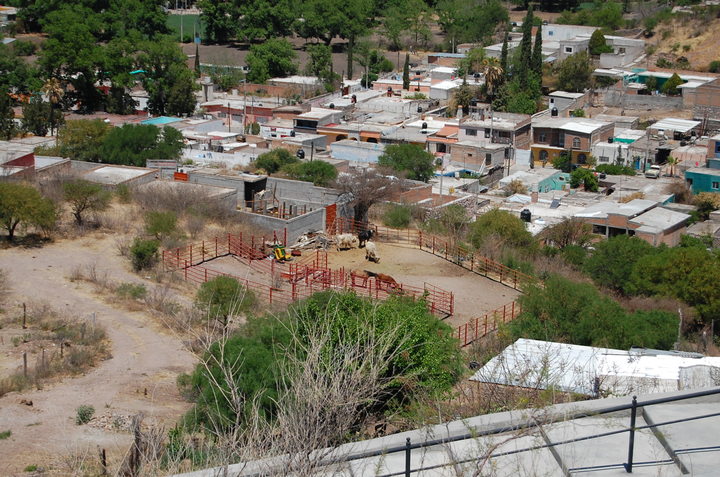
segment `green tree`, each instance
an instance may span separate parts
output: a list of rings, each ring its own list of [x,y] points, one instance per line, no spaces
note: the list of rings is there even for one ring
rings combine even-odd
[[[385,147],[384,153],[378,158],[378,164],[381,166],[389,167],[398,172],[402,172],[406,173],[408,179],[426,182],[434,175],[435,166],[434,156],[416,144],[398,144]]]
[[[571,155],[567,152],[563,151],[559,156],[552,160],[552,164],[555,169],[559,169],[563,172],[568,173],[572,172],[573,168]]]
[[[101,162],[103,158],[103,154],[101,150],[106,136],[111,129],[111,126],[101,120],[70,120],[58,131],[57,142],[57,146],[50,148],[39,148],[37,152],[41,154],[50,155],[56,155],[69,158],[73,160],[92,162]]]
[[[592,84],[592,68],[589,56],[586,52],[579,52],[567,58],[560,64],[558,78],[558,88],[565,91],[574,92],[582,92]]]
[[[402,38],[409,28],[409,11],[407,7],[407,0],[397,0],[389,3],[385,10],[381,24],[381,31],[388,44],[389,51],[399,51],[402,47]]]
[[[597,192],[599,183],[598,179],[593,172],[587,169],[583,168],[577,168],[571,173],[570,182],[571,187],[576,188],[582,184],[585,190],[589,192]]]
[[[533,13],[532,4],[528,8],[528,9],[522,25],[522,33],[523,33],[519,47],[519,59],[517,71],[517,75],[520,79],[521,83],[526,79],[528,75],[532,70],[532,39]]]
[[[46,136],[50,129],[64,123],[64,117],[61,111],[53,106],[52,103],[44,102],[39,97],[35,97],[23,105],[22,129],[37,136]]]
[[[252,45],[246,59],[246,63],[250,69],[248,73],[248,80],[255,83],[263,83],[269,79],[275,77],[283,77],[297,72],[297,66],[294,60],[296,56],[292,46],[287,40],[280,38],[272,38],[261,44]]]
[[[679,95],[681,91],[677,88],[684,83],[677,73],[675,73],[662,85],[662,92],[667,95]]]
[[[409,90],[410,86],[410,77],[409,58],[409,54],[406,54],[403,69],[403,89],[408,90]]]
[[[720,260],[717,255],[702,247],[693,246],[689,247],[663,248],[654,254],[644,255],[635,262],[630,278],[634,293],[652,296],[656,295],[674,297],[696,308],[702,319],[706,324],[720,315],[720,290],[717,286],[717,282],[720,278]]]
[[[277,172],[282,168],[290,164],[294,164],[299,162],[299,159],[290,153],[287,149],[281,148],[277,148],[266,153],[259,155],[253,164],[256,169],[262,169],[269,175]]]
[[[595,250],[586,262],[584,270],[593,280],[597,285],[615,290],[627,295],[633,293],[634,287],[630,280],[633,269],[635,263],[644,256],[654,254],[655,249],[645,241],[638,238],[624,235],[620,235],[595,244]]]
[[[0,139],[6,140],[10,140],[16,135],[17,129],[14,117],[15,115],[12,106],[12,102],[9,94],[5,91],[0,90]]]
[[[290,0],[249,0],[242,2],[236,2],[239,6],[238,33],[239,37],[249,42],[260,40],[267,40],[274,37],[280,38],[290,36],[292,32],[292,27],[297,17],[296,12],[297,6]]]
[[[291,178],[302,181],[311,182],[315,185],[323,187],[330,185],[332,181],[336,179],[338,172],[336,168],[327,162],[315,160],[315,161],[288,164],[282,168]]]
[[[509,69],[508,52],[509,32],[505,31],[503,42],[501,50],[500,63],[501,68],[504,73],[504,78],[508,78],[507,77],[510,71]]]
[[[481,247],[487,239],[492,239],[505,246],[524,247],[534,246],[535,242],[531,233],[527,230],[524,222],[510,212],[498,209],[494,209],[476,218],[478,219],[469,226],[468,240],[477,248]]]
[[[469,114],[470,105],[476,94],[475,90],[467,84],[464,80],[463,82],[454,92],[449,107],[449,114],[454,115],[457,111],[458,108],[462,108],[463,115]]]
[[[104,162],[111,164],[129,165],[141,167],[145,167],[147,159],[178,159],[183,144],[181,133],[170,126],[165,126],[162,130],[152,125],[126,124],[121,127],[111,129],[104,139],[100,150],[100,154]]]
[[[317,77],[327,85],[332,84],[336,79],[337,75],[333,72],[332,59],[332,52],[329,46],[322,44],[315,44],[307,46],[307,50],[309,57],[309,61],[306,67],[306,71],[307,73]]]
[[[649,91],[653,92],[657,90],[657,86],[658,82],[657,83],[657,78],[653,76],[649,76],[646,80],[646,87]]]
[[[69,204],[77,225],[83,225],[84,219],[85,212],[99,212],[108,208],[111,198],[111,194],[99,185],[83,180],[74,180],[63,184],[64,197],[65,201]]]
[[[170,114],[191,114],[195,109],[194,86],[194,74],[186,65],[187,58],[179,46],[169,37],[160,37],[152,41],[144,42],[141,46],[141,51],[138,56],[138,67],[145,71],[142,81],[144,87],[149,94],[148,109],[151,114],[159,115]]]
[[[191,415],[197,424],[208,426],[214,425],[229,431],[243,425],[247,417],[236,413],[249,411],[249,404],[239,409],[220,397],[232,384],[245,402],[259,402],[262,417],[271,420],[278,416],[278,409],[301,390],[289,388],[292,384],[293,364],[301,366],[308,347],[320,346],[318,355],[329,357],[324,360],[329,364],[333,361],[330,357],[351,353],[359,358],[348,365],[357,367],[351,371],[368,379],[380,379],[381,391],[370,399],[365,398],[358,405],[351,427],[340,434],[347,434],[362,423],[360,417],[370,413],[381,413],[390,408],[410,403],[413,398],[425,396],[439,397],[448,392],[461,376],[462,366],[460,351],[451,335],[451,328],[430,314],[423,302],[400,297],[392,298],[380,303],[359,297],[353,293],[321,292],[291,307],[286,314],[279,317],[250,318],[246,324],[224,344],[215,343],[189,380],[191,391],[196,397],[196,406]],[[383,364],[380,375],[368,375],[367,363],[359,357],[382,349],[382,354],[372,360]],[[330,366],[320,378],[331,381],[335,371]],[[385,346],[374,346],[382,335],[393,339]],[[326,330],[319,344],[314,338],[319,330]],[[342,441],[332,441],[334,446]]]
[[[135,271],[139,271],[150,268],[157,262],[157,254],[160,243],[156,240],[147,240],[136,236],[130,248],[131,260]]]
[[[204,26],[207,37],[204,39],[211,43],[227,44],[234,36],[237,30],[237,19],[239,15],[235,2],[231,0],[198,0],[197,6],[201,11],[201,21]]]
[[[14,50],[6,45],[0,43],[0,91],[15,91],[21,93],[30,93],[37,92],[41,86],[40,73],[37,68],[30,64],[22,58],[18,57]]]
[[[511,335],[516,338],[523,337],[527,338],[570,343],[581,345],[625,349],[636,346],[665,349],[669,349],[675,340],[677,329],[677,317],[672,313],[659,311],[626,313],[618,303],[603,295],[590,284],[572,281],[568,279],[553,275],[546,280],[543,286],[530,287],[519,300],[523,310],[522,314],[508,325]]]
[[[48,229],[54,225],[56,220],[56,211],[52,202],[48,199],[43,197],[36,189],[31,186],[13,182],[0,182],[0,222],[7,232],[9,241],[13,241],[17,227],[22,224]]]
[[[602,32],[603,31],[598,29],[594,31],[590,38],[588,48],[591,55],[599,55],[603,53],[612,53],[612,47],[607,45],[605,37]]]
[[[502,2],[495,0],[439,0],[436,4],[436,10],[440,27],[446,34],[447,40],[456,45],[466,42],[486,44],[490,41],[497,25],[507,24],[509,18],[508,13]]]
[[[252,309],[256,302],[254,294],[243,286],[234,278],[223,276],[218,276],[202,284],[196,295],[196,302],[197,306],[204,310],[209,318],[217,320],[225,327],[227,327],[231,318],[240,314],[246,313]]]
[[[537,27],[534,45],[532,52],[531,63],[531,69],[537,76],[541,78],[542,76],[543,59],[542,52],[542,24]]]
[[[177,214],[172,211],[149,211],[144,215],[145,229],[146,234],[153,236],[159,241],[174,234],[177,230]]]

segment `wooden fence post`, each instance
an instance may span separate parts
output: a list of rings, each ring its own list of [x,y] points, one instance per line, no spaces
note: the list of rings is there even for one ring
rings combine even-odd
[[[193,246],[194,245],[190,244],[189,248],[190,260],[191,265],[193,262]]]
[[[24,377],[27,377],[27,352],[23,352],[23,373]]]
[[[23,303],[23,320],[22,329],[27,329],[26,320],[26,303]]]

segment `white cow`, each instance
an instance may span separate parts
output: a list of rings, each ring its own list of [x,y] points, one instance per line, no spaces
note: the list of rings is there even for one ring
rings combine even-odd
[[[356,236],[352,234],[340,234],[336,236],[336,246],[338,251],[345,249],[355,248],[359,244],[358,240]]]
[[[368,241],[366,244],[366,259],[372,262],[379,263],[380,257],[376,244],[373,242]]]

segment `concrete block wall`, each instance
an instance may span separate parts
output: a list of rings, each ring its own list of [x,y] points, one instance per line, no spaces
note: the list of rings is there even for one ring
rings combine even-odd
[[[312,183],[278,178],[272,177],[268,177],[266,190],[275,192],[275,196],[280,200],[292,201],[297,203],[315,207],[323,207],[337,202],[342,192],[332,189],[314,186]]]
[[[255,214],[247,212],[239,211],[238,214],[243,220],[255,225],[260,228],[270,231],[280,231],[287,228],[287,235],[288,243],[292,243],[301,235],[311,231],[324,230],[326,225],[325,220],[325,209],[321,208],[314,211],[292,219],[288,220],[281,219],[277,217],[266,215]]]
[[[623,100],[623,92],[610,89],[605,92],[604,97],[604,103],[606,106],[619,107],[623,105],[628,108],[637,109],[683,109],[683,98],[679,96],[678,97],[664,96],[638,95],[626,94]]]

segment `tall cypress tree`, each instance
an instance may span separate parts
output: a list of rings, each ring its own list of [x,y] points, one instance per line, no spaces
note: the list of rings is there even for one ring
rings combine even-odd
[[[197,77],[198,76],[199,77],[201,72],[200,69],[199,47],[199,43],[197,43],[197,39],[196,38],[196,47],[194,65],[194,69]]]
[[[408,90],[409,90],[410,86],[409,62],[409,54],[406,54],[403,70],[403,89]]]
[[[506,30],[504,37],[500,58],[500,66],[503,71],[503,78],[507,78],[509,74],[508,65],[508,47],[509,35]]]
[[[535,38],[534,48],[532,54],[531,68],[540,78],[542,75],[542,66],[543,62],[542,55],[542,25],[538,26]]]
[[[524,84],[526,84],[528,74],[531,69],[532,45],[532,35],[533,13],[532,5],[530,5],[522,26],[523,34],[520,45],[520,61],[518,74],[520,81]]]

